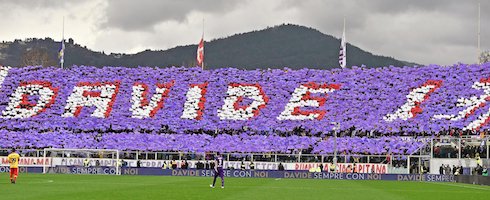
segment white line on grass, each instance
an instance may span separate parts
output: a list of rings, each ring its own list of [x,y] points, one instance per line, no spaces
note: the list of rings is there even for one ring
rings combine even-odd
[[[54,180],[23,180],[18,183],[20,184],[39,184],[54,183]]]
[[[452,183],[435,182],[426,182],[429,183],[434,184],[447,186],[451,186],[465,188],[476,189],[490,191],[490,188],[479,187],[475,187],[470,185],[463,185]]]

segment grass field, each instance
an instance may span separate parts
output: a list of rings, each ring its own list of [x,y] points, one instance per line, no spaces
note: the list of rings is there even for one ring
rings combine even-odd
[[[354,181],[332,180],[294,179],[272,179],[230,178],[225,179],[225,189],[217,187],[213,189],[208,186],[212,180],[208,177],[175,177],[153,176],[107,176],[99,175],[21,174],[16,185],[10,184],[7,173],[1,173],[0,178],[0,199],[11,200],[17,199],[40,200],[76,199],[85,200],[114,199],[138,200],[173,199],[231,199],[235,200],[242,199],[250,200],[261,199],[273,200],[278,199],[359,199],[394,200],[398,199],[463,200],[490,199],[490,187],[462,184],[446,183],[408,182],[384,181]]]

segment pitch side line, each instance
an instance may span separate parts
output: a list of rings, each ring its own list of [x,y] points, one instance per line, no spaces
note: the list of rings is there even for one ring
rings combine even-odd
[[[428,183],[440,185],[449,186],[451,186],[465,188],[476,189],[488,191],[490,191],[490,188],[478,187],[474,187],[467,185],[469,186],[465,185],[461,185],[452,183],[434,182],[425,182]]]

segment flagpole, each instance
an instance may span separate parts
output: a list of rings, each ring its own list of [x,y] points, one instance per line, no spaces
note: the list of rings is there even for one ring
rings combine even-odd
[[[202,23],[202,35],[203,45],[204,43],[204,18],[203,16]],[[202,65],[202,70],[204,70],[205,64],[205,58],[204,57],[206,56],[203,56],[202,60],[203,58]]]
[[[480,58],[481,53],[480,42],[480,37],[481,21],[481,11],[480,6],[481,8],[480,1],[481,0],[478,0],[478,30],[477,37],[478,47],[477,54],[478,52],[477,58],[477,62],[480,63],[479,56]]]
[[[61,65],[61,69],[65,68],[64,67],[64,48],[63,50],[64,46],[63,48],[64,44],[63,45],[64,41],[64,15],[63,17],[62,32],[62,42],[61,40],[62,44],[62,49],[63,53],[62,58],[62,62],[60,63]]]
[[[346,20],[344,16],[343,23],[343,33],[345,33],[345,28]]]
[[[344,62],[345,67],[347,67],[347,63],[346,65],[347,59],[347,45],[345,39],[346,41],[345,33],[345,29],[346,19],[344,14],[343,32],[343,37],[345,46],[344,49],[345,64]]]
[[[346,60],[347,62],[346,53],[347,55],[346,46],[345,28],[345,16],[344,19],[343,30],[340,42],[339,62],[339,64],[341,68],[345,68],[346,66]]]

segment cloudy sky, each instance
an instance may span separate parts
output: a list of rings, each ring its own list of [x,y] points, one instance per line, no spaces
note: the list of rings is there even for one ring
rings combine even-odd
[[[453,64],[458,62],[471,63],[476,62],[477,52],[477,0],[290,0],[122,0],[19,0],[0,0],[0,41],[9,41],[34,37],[41,38],[48,37],[61,40],[62,19],[65,15],[65,37],[74,39],[78,43],[93,50],[120,53],[135,53],[146,49],[159,50],[171,48],[179,45],[196,44],[200,39],[203,21],[206,40],[225,37],[238,33],[247,32],[285,23],[296,24],[314,28],[326,34],[341,37],[343,16],[347,22],[346,33],[348,42],[370,52],[424,64]],[[481,0],[482,19],[481,44],[483,49],[490,49],[490,1]]]

